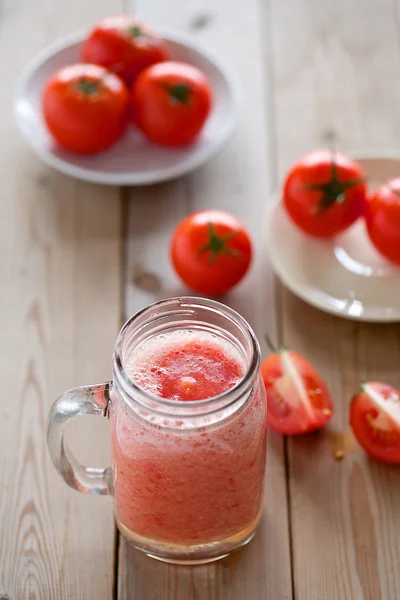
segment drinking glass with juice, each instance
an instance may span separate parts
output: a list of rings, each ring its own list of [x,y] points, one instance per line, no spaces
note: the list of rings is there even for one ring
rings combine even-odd
[[[123,327],[117,339],[113,361],[113,382],[69,390],[56,401],[51,410],[48,422],[48,445],[55,467],[70,486],[87,493],[114,495],[116,520],[120,532],[137,548],[156,558],[170,562],[197,564],[219,559],[252,539],[261,515],[266,451],[266,401],[264,388],[259,372],[260,355],[257,341],[247,322],[231,309],[214,301],[195,298],[173,298],[152,305],[132,317]],[[79,464],[67,448],[63,439],[65,423],[72,417],[87,413],[104,415],[110,418],[112,442],[112,468],[92,469]]]

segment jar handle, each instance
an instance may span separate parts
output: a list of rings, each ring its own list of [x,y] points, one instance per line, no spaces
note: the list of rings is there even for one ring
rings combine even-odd
[[[47,422],[47,443],[49,452],[54,465],[60,475],[69,486],[78,491],[85,493],[97,495],[112,495],[113,488],[111,467],[103,468],[88,467],[80,464],[69,449],[64,438],[65,426],[69,420],[80,415],[91,414],[107,417],[110,403],[110,393],[112,382],[74,388],[67,391],[58,398],[51,407]]]

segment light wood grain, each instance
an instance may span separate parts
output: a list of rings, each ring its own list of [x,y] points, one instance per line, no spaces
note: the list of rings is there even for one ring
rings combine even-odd
[[[220,0],[217,4],[211,0],[181,2],[177,0],[166,3],[156,0],[148,0],[134,4],[138,14],[157,24],[189,32],[207,47],[213,48],[233,66],[245,97],[238,131],[223,153],[192,175],[174,182],[149,188],[132,190],[130,194],[127,277],[127,315],[160,298],[190,292],[181,285],[172,270],[169,259],[169,240],[174,228],[181,218],[196,210],[215,207],[228,210],[242,219],[254,237],[257,252],[262,237],[260,220],[269,191],[274,182],[270,179],[271,163],[268,118],[269,111],[268,76],[261,61],[264,37],[268,34],[259,24],[265,25],[258,0],[247,1],[245,9],[239,0]],[[246,549],[222,562],[213,565],[192,569],[157,564],[128,547],[122,539],[120,550],[118,597],[122,599],[149,600],[249,600],[285,600],[291,598],[291,588],[284,464],[282,439],[271,433],[267,466],[267,480],[266,513],[256,538]],[[253,325],[261,340],[266,329],[275,336],[274,289],[272,275],[258,254],[252,275],[223,301],[240,311]]]
[[[110,363],[113,341],[118,330],[120,313],[120,203],[118,190],[83,184],[59,175],[38,163],[17,134],[11,113],[13,88],[16,76],[33,54],[60,35],[86,26],[95,18],[117,8],[112,0],[100,0],[96,2],[31,0],[14,0],[2,4],[0,47],[2,58],[0,67],[2,107],[0,122],[2,141],[0,155],[1,196],[0,275],[2,290],[0,297],[0,329],[2,336],[0,371],[2,390],[0,401],[0,597],[6,595],[14,600],[109,599],[112,593],[114,529],[111,500],[85,497],[67,488],[52,466],[45,445],[45,423],[50,404],[65,388],[110,377]],[[85,420],[70,441],[79,457],[103,463],[109,461],[106,438],[107,422]],[[102,438],[92,441],[92,434],[101,430]]]
[[[222,154],[193,175],[168,184],[124,191],[122,204],[119,190],[82,184],[59,175],[38,163],[24,146],[13,126],[11,111],[12,90],[16,75],[35,52],[60,34],[83,27],[102,15],[119,11],[121,1],[14,0],[2,5],[0,47],[4,58],[0,64],[2,98],[0,168],[2,187],[2,217],[0,221],[0,330],[2,334],[0,420],[0,595],[17,600],[109,599],[112,595],[114,529],[110,499],[85,497],[67,488],[55,473],[45,450],[45,421],[51,401],[67,387],[109,378],[111,349],[119,325],[122,268],[126,266],[125,316],[158,299],[186,292],[171,269],[168,254],[169,237],[180,218],[195,210],[214,206],[234,212],[249,227],[256,244],[256,264],[249,278],[224,300],[250,320],[262,342],[264,332],[305,354],[326,377],[335,399],[336,415],[326,431],[285,442],[273,433],[269,438],[266,513],[255,539],[246,549],[216,564],[194,568],[173,567],[152,561],[120,540],[117,597],[125,600],[400,600],[400,491],[398,470],[369,460],[356,444],[348,429],[348,402],[360,379],[380,379],[400,386],[400,327],[363,325],[339,320],[307,306],[275,283],[262,250],[262,217],[267,196],[293,160],[306,150],[333,142],[341,149],[369,147],[396,150],[400,136],[400,3],[390,0],[284,0],[187,0],[140,0],[134,10],[156,24],[181,29],[218,51],[235,69],[242,91],[244,108],[237,133]],[[71,443],[81,459],[99,466],[108,462],[108,423],[84,418],[71,435]],[[130,238],[123,254],[121,246],[125,227]],[[337,449],[346,454],[341,462],[333,460]],[[294,589],[292,594],[290,543]]]
[[[328,382],[335,400],[336,413],[332,425],[319,434],[289,441],[290,498],[295,600],[398,600],[400,596],[400,521],[398,509],[400,501],[399,473],[396,469],[370,461],[354,441],[348,429],[348,404],[361,379],[378,379],[398,386],[400,382],[399,327],[350,323],[324,314],[304,304],[285,291],[283,295],[282,327],[284,344],[304,353],[319,369]],[[272,1],[272,39],[278,168],[281,176],[293,160],[306,150],[327,145],[333,138],[339,149],[358,148],[397,149],[400,129],[400,79],[399,26],[395,3],[385,0],[379,2],[359,0],[334,2],[311,0]],[[344,450],[345,457],[340,463],[334,460],[335,450]]]

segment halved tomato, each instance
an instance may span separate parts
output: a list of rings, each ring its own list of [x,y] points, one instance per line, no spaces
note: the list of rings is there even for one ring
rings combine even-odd
[[[382,382],[369,382],[361,385],[361,391],[353,398],[350,408],[350,424],[354,434],[360,444],[369,455],[376,459],[389,463],[400,463],[400,390]]]
[[[321,428],[331,419],[333,412],[333,406],[329,390],[321,377],[305,358],[294,352],[283,348],[279,353],[275,353],[266,358],[261,365],[261,371],[267,394],[268,418],[268,425],[273,429],[286,435],[306,433]]]

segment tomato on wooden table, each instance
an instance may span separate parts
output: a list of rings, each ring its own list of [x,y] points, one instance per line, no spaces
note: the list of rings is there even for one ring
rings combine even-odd
[[[139,75],[133,87],[132,94],[132,109],[134,122],[147,138],[154,143],[169,146],[182,146],[192,143],[200,133],[210,112],[212,104],[212,91],[209,83],[204,74],[194,66],[182,63],[170,61],[161,63],[148,68]]]
[[[365,176],[360,166],[354,161],[342,154],[328,150],[316,150],[305,155],[291,168],[284,183],[283,200],[287,211],[294,223],[307,234],[318,237],[330,237],[346,229],[358,219],[365,210],[366,190]]]
[[[362,385],[359,393],[353,398],[350,408],[350,423],[354,434],[360,444],[369,455],[378,460],[390,463],[400,463],[400,390],[382,382],[367,382]]]
[[[129,92],[123,81],[115,75],[107,72],[104,68],[96,65],[78,64],[62,68],[51,77],[45,86],[42,96],[42,105],[44,120],[50,132],[60,145],[73,152],[89,154],[102,151],[109,147],[121,137],[127,124],[127,113],[129,101]]]
[[[287,435],[307,433],[322,427],[330,420],[333,414],[333,405],[329,391],[325,383],[318,373],[307,360],[297,353],[283,348],[277,353],[272,354],[263,361],[261,367],[261,372],[266,390],[267,398],[267,417],[268,425],[274,430]]]
[[[119,75],[130,85],[141,71],[151,65],[169,59],[169,54],[164,41],[145,23],[135,17],[128,15],[118,15],[116,16],[108,17],[97,23],[84,42],[82,48],[82,61],[90,63],[98,64]]]
[[[174,233],[171,242],[171,258],[176,271],[185,284],[197,292],[207,295],[217,296],[225,293],[240,281],[248,269],[252,258],[252,245],[249,235],[237,219],[224,211],[214,210],[208,210],[195,213],[187,217],[179,224]]]
[[[400,265],[400,178],[395,178],[380,186],[371,197],[367,200],[366,220],[368,233],[370,238],[376,249],[388,259]]]

